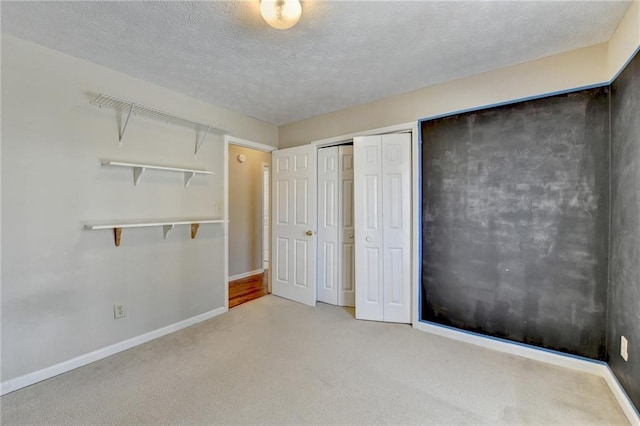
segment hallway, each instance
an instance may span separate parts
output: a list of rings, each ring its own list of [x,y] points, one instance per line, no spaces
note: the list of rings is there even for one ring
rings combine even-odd
[[[240,279],[229,282],[229,309],[252,300],[259,298],[268,294],[268,285],[269,273],[267,269],[263,273]]]

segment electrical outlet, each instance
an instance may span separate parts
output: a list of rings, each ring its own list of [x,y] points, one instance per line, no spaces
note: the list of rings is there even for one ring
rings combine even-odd
[[[620,354],[622,358],[626,361],[628,361],[628,341],[625,336],[621,336]]]
[[[114,304],[114,319],[118,319],[126,316],[126,312],[125,307],[124,305],[120,305]]]

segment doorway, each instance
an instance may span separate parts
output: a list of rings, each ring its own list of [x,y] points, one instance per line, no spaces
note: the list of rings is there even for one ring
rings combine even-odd
[[[268,163],[262,163],[262,189],[263,193],[262,202],[262,261],[264,271],[269,269],[269,254],[270,222],[270,167]]]
[[[228,220],[226,238],[227,252],[227,307],[231,308],[263,296],[269,293],[269,242],[270,230],[269,225],[270,207],[268,177],[271,160],[270,152],[274,148],[246,141],[228,138],[226,141],[225,176],[227,190],[225,194],[226,216]]]

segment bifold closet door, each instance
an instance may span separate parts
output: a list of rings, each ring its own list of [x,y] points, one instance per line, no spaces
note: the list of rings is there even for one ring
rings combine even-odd
[[[359,137],[354,139],[354,200],[355,221],[356,307],[355,314],[357,319],[363,319],[384,321],[383,280],[382,201],[382,136],[372,136],[370,137]]]
[[[337,146],[318,149],[318,279],[317,283],[318,289],[317,301],[335,305],[338,305],[339,258],[339,196],[338,192],[339,184],[339,168],[338,161],[339,150]]]
[[[354,174],[355,248],[356,280],[355,284],[356,304],[356,318],[361,319],[407,323],[411,323],[411,290],[410,267],[411,219],[411,136],[407,134],[391,134],[378,136],[358,137],[354,139]]]
[[[387,135],[382,137],[383,167],[383,186],[382,190],[383,204],[382,216],[383,228],[384,288],[383,292],[384,304],[384,321],[390,322],[411,323],[411,138],[408,133]]]
[[[339,260],[339,268],[340,278],[338,282],[338,305],[355,307],[355,252],[354,243],[355,239],[354,228],[354,165],[353,146],[339,146],[338,158],[339,176],[338,198],[339,200]]]
[[[354,257],[353,168],[353,148],[349,146],[322,148],[318,150],[318,301],[335,305],[346,306],[355,306],[354,275]]]

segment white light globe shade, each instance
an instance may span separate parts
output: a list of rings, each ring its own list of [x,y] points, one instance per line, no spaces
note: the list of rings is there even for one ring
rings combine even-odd
[[[300,19],[302,10],[301,4],[299,0],[261,0],[260,7],[261,14],[264,20],[272,27],[278,29],[288,29],[294,26]]]

